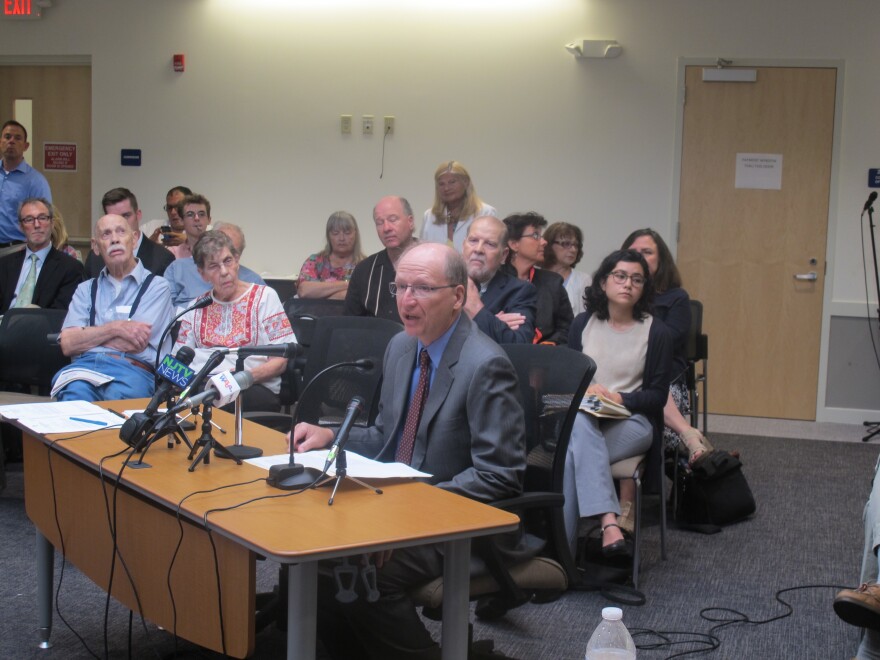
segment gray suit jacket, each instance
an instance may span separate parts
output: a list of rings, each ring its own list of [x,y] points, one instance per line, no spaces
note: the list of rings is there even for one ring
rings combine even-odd
[[[521,494],[526,459],[523,410],[520,404],[516,374],[504,351],[483,333],[463,313],[445,350],[429,392],[415,440],[412,466],[433,475],[430,482],[442,488],[473,499],[488,502]],[[385,462],[394,461],[397,441],[407,411],[411,378],[416,365],[417,339],[401,333],[392,339],[386,351],[379,414],[374,428],[352,428],[348,448],[360,454]]]

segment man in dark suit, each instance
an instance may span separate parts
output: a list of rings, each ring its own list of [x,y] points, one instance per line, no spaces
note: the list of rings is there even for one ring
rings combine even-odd
[[[148,271],[160,276],[164,274],[165,270],[175,259],[174,255],[164,247],[153,242],[142,235],[139,228],[142,215],[135,195],[129,190],[125,188],[114,188],[106,193],[102,199],[102,206],[106,215],[118,215],[124,217],[135,233],[137,244],[135,250],[135,255]],[[86,259],[84,276],[85,280],[97,277],[104,267],[104,261],[94,247]]]
[[[524,414],[518,401],[516,373],[503,350],[480,331],[463,312],[467,294],[467,270],[461,257],[446,245],[424,242],[405,252],[397,265],[394,286],[398,309],[405,331],[392,339],[385,354],[379,416],[373,428],[352,428],[347,449],[384,462],[399,460],[432,475],[430,482],[449,491],[484,502],[511,497],[520,493],[525,466]],[[389,557],[377,557],[379,600],[373,604],[360,600],[342,607],[331,598],[322,598],[322,613],[329,608],[337,618],[332,627],[334,634],[322,635],[322,640],[335,657],[439,658],[439,649],[421,622],[407,594],[410,589],[443,574],[442,549],[438,544],[397,550]],[[294,429],[292,440],[298,452],[327,446],[333,439],[333,430],[302,423]],[[344,621],[350,628],[350,636],[337,627]]]
[[[19,211],[19,225],[26,238],[26,248],[0,259],[0,315],[12,307],[35,306],[45,308],[66,309],[78,284],[82,281],[83,266],[79,261],[54,248],[51,243],[52,226],[54,210],[51,203],[43,198],[31,198],[24,200]]]
[[[473,220],[463,246],[463,255],[467,265],[469,278],[467,302],[464,310],[482,331],[498,343],[531,343],[535,335],[535,319],[537,300],[537,291],[531,283],[519,279],[500,269],[508,254],[506,224],[493,216],[484,216]]]

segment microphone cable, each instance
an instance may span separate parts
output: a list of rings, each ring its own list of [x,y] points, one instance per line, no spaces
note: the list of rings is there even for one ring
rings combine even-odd
[[[867,264],[865,253],[865,224],[861,221],[864,216],[864,210],[860,221],[860,230],[861,247],[866,303],[867,321],[869,334],[878,370],[880,370],[880,356],[876,342],[872,323],[873,319],[870,307],[870,299]],[[878,299],[878,312],[877,319],[880,323],[880,291],[877,291]],[[870,214],[868,226],[871,229]]]
[[[781,597],[785,593],[808,589],[833,589],[837,591],[854,587],[828,584],[809,584],[780,589],[774,595],[775,600],[782,604],[785,610],[780,614],[763,619],[752,619],[746,614],[731,608],[715,606],[707,607],[700,610],[700,617],[706,621],[719,624],[710,628],[707,633],[691,631],[655,631],[650,629],[636,628],[631,629],[630,633],[634,640],[638,637],[657,637],[661,641],[636,643],[638,650],[652,650],[666,648],[684,644],[698,644],[703,646],[665,656],[665,660],[669,660],[690,655],[714,651],[721,647],[723,641],[716,636],[716,632],[728,626],[739,623],[743,624],[762,625],[790,617],[794,612],[793,606]],[[673,636],[688,635],[689,639],[672,640]],[[732,618],[721,617],[722,613],[731,614]]]

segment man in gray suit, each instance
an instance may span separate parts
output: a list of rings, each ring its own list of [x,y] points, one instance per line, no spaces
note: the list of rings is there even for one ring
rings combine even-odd
[[[524,413],[518,401],[516,373],[503,350],[476,327],[463,311],[467,293],[467,270],[463,260],[454,250],[442,244],[426,243],[411,247],[398,262],[393,288],[405,331],[392,339],[385,354],[379,416],[373,428],[352,428],[347,449],[384,462],[404,460],[417,469],[431,474],[431,484],[486,503],[520,494],[525,465]],[[336,657],[440,658],[439,648],[425,628],[406,592],[442,574],[443,564],[442,549],[437,544],[397,550],[390,556],[377,557],[379,600],[371,604],[361,599],[345,607],[323,597],[321,610],[331,609],[336,618],[333,635],[321,636],[326,647]],[[321,448],[333,442],[333,430],[302,423],[294,429],[292,440],[298,452]],[[411,403],[419,400],[421,387],[428,387],[420,415]],[[345,620],[353,634],[341,634],[338,625]],[[420,354],[427,351],[427,364]],[[420,378],[423,367],[429,370]]]

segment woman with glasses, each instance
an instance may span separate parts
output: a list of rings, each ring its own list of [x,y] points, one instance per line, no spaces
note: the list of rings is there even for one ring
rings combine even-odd
[[[190,368],[198,372],[216,349],[288,343],[297,341],[277,293],[271,287],[244,282],[239,277],[239,253],[230,237],[218,230],[210,230],[203,233],[193,247],[193,258],[200,275],[212,288],[208,294],[213,301],[208,306],[190,311],[183,315],[174,350],[176,354],[181,346],[188,346],[196,352]],[[285,357],[249,356],[244,362],[244,369],[254,377],[255,384],[242,392],[243,411],[260,410],[278,411],[279,407],[280,377],[288,364]],[[237,356],[229,352],[211,375],[235,369]]]
[[[462,164],[456,161],[449,161],[440,164],[435,172],[435,194],[433,206],[425,212],[420,237],[422,241],[429,242],[446,243],[460,253],[469,228],[474,219],[481,216],[498,216],[495,208],[483,202],[477,195],[472,181],[467,171]]]
[[[712,447],[704,435],[685,420],[690,413],[690,402],[685,380],[686,370],[686,343],[691,321],[690,300],[686,291],[682,288],[681,277],[668,247],[660,235],[651,228],[636,230],[627,237],[623,244],[624,249],[631,248],[641,253],[648,265],[655,287],[654,314],[664,322],[673,337],[673,361],[670,390],[664,410],[664,448],[674,451],[683,443],[688,453],[688,460],[691,465],[712,451]]]
[[[568,333],[573,317],[570,301],[564,287],[563,279],[559,274],[537,268],[544,260],[546,242],[542,234],[547,222],[543,216],[533,212],[514,214],[504,219],[508,234],[507,244],[508,253],[505,267],[511,275],[532,283],[537,291],[537,304],[535,318],[535,336],[532,342],[560,345],[566,345],[568,338]]]
[[[325,228],[326,241],[325,248],[319,253],[313,254],[303,263],[297,283],[297,295],[301,298],[310,298],[345,299],[351,277],[355,267],[364,257],[361,249],[358,225],[353,215],[344,211],[337,211],[330,215]]]
[[[587,273],[573,269],[583,258],[583,233],[579,227],[565,222],[558,222],[550,225],[544,232],[544,238],[546,242],[543,267],[562,276],[574,316],[576,316],[585,310],[583,299],[585,290],[590,283],[590,278]]]
[[[631,553],[618,520],[623,500],[631,503],[634,490],[631,482],[621,483],[621,502],[617,498],[610,470],[610,464],[647,452],[654,447],[659,461],[659,434],[662,427],[663,408],[667,398],[672,354],[672,341],[663,323],[649,314],[653,299],[653,284],[648,266],[641,254],[633,250],[618,250],[606,257],[594,275],[585,296],[587,310],[575,319],[570,329],[569,346],[592,357],[597,365],[597,371],[586,393],[601,396],[627,408],[632,416],[621,419],[600,418],[583,412],[578,413],[573,428],[566,458],[564,478],[564,513],[566,530],[571,550],[575,553],[579,520],[584,517],[598,519],[602,535],[602,552],[607,558]]]

